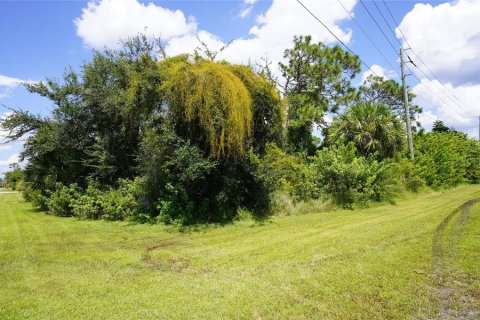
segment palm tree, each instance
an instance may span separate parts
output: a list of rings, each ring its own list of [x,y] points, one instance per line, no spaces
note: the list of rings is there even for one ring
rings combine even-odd
[[[367,157],[373,155],[378,158],[383,159],[393,157],[397,151],[401,150],[404,142],[405,132],[402,122],[395,116],[389,108],[382,104],[376,104],[369,102],[361,102],[351,107],[341,116],[334,118],[332,125],[327,129],[327,144],[332,144],[340,142],[353,142],[360,153]]]

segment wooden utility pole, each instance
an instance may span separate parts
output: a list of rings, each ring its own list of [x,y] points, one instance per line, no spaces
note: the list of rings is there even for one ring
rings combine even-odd
[[[406,82],[405,63],[404,55],[405,55],[403,48],[400,48],[401,71],[402,83],[404,96],[404,100],[405,116],[407,132],[409,151],[411,159],[414,160],[414,156],[413,145],[410,120],[410,115],[408,101],[408,94]]]

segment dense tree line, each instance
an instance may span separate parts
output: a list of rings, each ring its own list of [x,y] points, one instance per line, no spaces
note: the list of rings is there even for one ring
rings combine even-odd
[[[360,60],[337,46],[328,47],[321,43],[313,43],[310,37],[295,37],[293,47],[285,51],[285,63],[280,65],[281,79],[274,79],[267,68],[260,69],[211,59],[197,54],[166,57],[160,44],[139,36],[123,42],[123,49],[98,52],[77,72],[67,69],[61,81],[49,79],[36,84],[24,84],[29,91],[49,99],[55,107],[51,115],[41,116],[17,109],[1,123],[2,128],[10,132],[8,139],[14,140],[27,136],[22,158],[28,161],[22,173],[25,197],[39,207],[55,215],[95,219],[176,222],[185,223],[225,221],[235,218],[239,209],[248,210],[258,217],[273,212],[272,201],[278,193],[288,194],[293,202],[328,199],[341,206],[350,207],[391,199],[404,189],[416,191],[423,186],[442,187],[480,180],[480,149],[474,141],[451,129],[440,128],[429,134],[417,129],[415,140],[418,155],[415,164],[406,159],[401,86],[394,81],[371,76],[357,89],[351,83],[360,71]],[[336,115],[330,125],[325,120],[326,112]],[[414,105],[411,110],[412,120],[421,109]],[[314,133],[321,131],[323,138]]]

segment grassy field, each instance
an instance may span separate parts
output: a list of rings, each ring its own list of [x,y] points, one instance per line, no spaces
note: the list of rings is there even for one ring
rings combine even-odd
[[[0,319],[316,319],[448,319],[452,318],[479,319],[480,288],[480,203],[470,203],[457,210],[463,203],[480,196],[480,186],[469,185],[446,191],[421,195],[390,205],[365,210],[324,212],[270,219],[264,222],[244,221],[225,226],[215,226],[183,231],[170,227],[94,221],[78,221],[72,218],[59,218],[36,212],[16,194],[0,194]]]

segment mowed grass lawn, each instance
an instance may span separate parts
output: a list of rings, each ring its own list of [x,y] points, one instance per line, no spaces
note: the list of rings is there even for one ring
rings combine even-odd
[[[480,296],[480,203],[473,204],[469,211],[452,215],[453,211],[467,201],[480,196],[480,185],[465,185],[451,190],[420,195],[389,205],[363,210],[314,213],[304,215],[272,218],[264,222],[242,221],[224,226],[211,226],[182,232],[174,227],[95,221],[79,221],[73,218],[59,218],[36,212],[16,194],[0,194],[0,319],[435,319],[462,313],[476,320]]]

